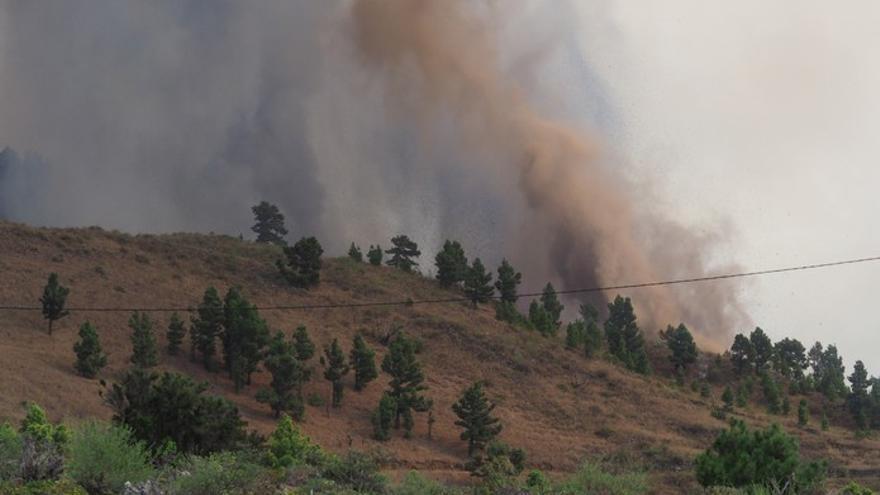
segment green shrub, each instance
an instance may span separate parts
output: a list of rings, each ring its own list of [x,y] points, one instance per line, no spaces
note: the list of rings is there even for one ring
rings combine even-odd
[[[869,488],[860,485],[854,482],[850,482],[849,484],[844,487],[840,493],[843,495],[875,495],[875,492]]]
[[[349,487],[357,492],[366,493],[383,493],[385,489],[386,479],[378,473],[379,468],[374,458],[367,454],[355,451],[350,451],[344,456],[330,460],[323,473],[323,477],[345,487]]]
[[[326,406],[326,401],[324,397],[317,393],[310,393],[307,398],[306,401],[309,406],[319,408]]]
[[[21,485],[16,485],[0,483],[0,495],[88,495],[84,489],[68,479],[64,479],[56,481],[40,481],[28,483]]]
[[[4,423],[0,425],[0,480],[12,480],[18,473],[22,450],[22,444],[20,436],[11,425]]]
[[[526,479],[526,486],[530,495],[548,495],[552,494],[552,489],[550,481],[542,471],[535,469],[529,473]]]
[[[279,421],[278,425],[267,441],[267,457],[269,465],[274,468],[288,468],[296,465],[317,464],[321,462],[323,454],[319,447],[311,443],[310,439],[300,431],[289,416],[284,414]]]
[[[19,432],[36,440],[50,442],[62,446],[66,443],[69,437],[69,432],[64,425],[53,425],[49,420],[44,410],[38,405],[34,403],[28,403],[26,406],[26,415],[21,424]]]
[[[204,457],[192,456],[184,466],[184,474],[176,478],[171,484],[169,494],[192,495],[233,495],[255,493],[267,493],[260,489],[261,482],[268,483],[266,471],[256,463],[246,459],[240,459],[234,453],[224,452]]]
[[[749,431],[743,422],[734,420],[728,430],[722,432],[708,450],[696,458],[696,473],[698,481],[704,486],[748,487],[756,485],[770,487],[790,486],[796,492],[807,491],[820,482],[824,476],[824,463],[802,463],[799,456],[799,449],[796,441],[775,424],[765,430]]]
[[[568,480],[559,485],[553,493],[557,495],[575,495],[587,493],[598,493],[610,495],[635,495],[647,493],[649,489],[646,477],[643,473],[636,472],[620,474],[613,474],[605,471],[597,465],[590,463],[586,463]]]
[[[155,474],[150,462],[149,454],[143,443],[134,441],[131,432],[127,428],[95,422],[88,422],[75,430],[70,441],[66,473],[71,478],[82,486],[90,495],[113,494],[121,492],[126,482],[138,483],[147,480]]]
[[[451,487],[446,486],[433,480],[427,478],[415,471],[409,471],[398,485],[389,490],[389,495],[458,495],[462,494],[461,490]]]

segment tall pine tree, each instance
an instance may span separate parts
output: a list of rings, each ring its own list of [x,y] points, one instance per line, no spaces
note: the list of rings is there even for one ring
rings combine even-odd
[[[375,359],[375,352],[369,347],[361,334],[357,334],[354,339],[352,349],[350,352],[349,363],[355,372],[355,377],[354,390],[359,391],[364,389],[368,383],[378,377]]]
[[[305,378],[305,368],[297,358],[293,345],[286,341],[285,335],[281,332],[277,332],[271,340],[266,358],[263,366],[272,374],[272,379],[268,388],[261,389],[257,395],[257,400],[270,406],[277,419],[283,411],[289,413],[298,420],[303,418],[305,409],[301,391]]]
[[[436,278],[441,285],[445,287],[451,287],[456,286],[464,282],[468,273],[468,262],[461,244],[457,241],[446,240],[442,248],[437,254],[435,258],[435,263],[437,270]]]
[[[332,400],[332,406],[335,408],[340,406],[342,401],[344,388],[342,380],[349,371],[350,368],[346,362],[345,355],[342,350],[337,339],[334,338],[329,348],[325,348],[324,353],[326,359],[322,359],[322,362],[325,366],[324,378],[331,382]]]
[[[454,424],[464,429],[460,436],[461,440],[468,442],[468,455],[472,456],[477,452],[482,452],[486,445],[496,438],[503,428],[499,419],[491,415],[496,405],[489,402],[485,395],[482,382],[476,382],[464,391],[457,402],[453,404],[452,409],[459,419]]]
[[[79,332],[79,341],[75,343],[73,348],[77,358],[75,365],[76,370],[84,377],[89,378],[94,378],[97,374],[107,363],[107,356],[103,351],[95,327],[88,321],[81,325]]]
[[[247,301],[238,288],[230,288],[224,299],[224,313],[223,332],[221,336],[224,356],[224,366],[234,384],[236,392],[240,391],[243,386],[250,383],[251,374],[255,372],[269,339],[269,330],[267,324],[259,315],[255,307]]]
[[[44,288],[43,294],[40,300],[42,307],[42,313],[45,319],[48,320],[48,334],[52,335],[53,326],[54,322],[70,314],[65,308],[66,300],[69,294],[70,290],[59,283],[59,278],[57,273],[50,273],[47,284]]]
[[[548,282],[543,291],[540,299],[543,307],[552,321],[554,326],[554,334],[561,324],[561,314],[564,308],[557,296],[555,288],[553,287],[552,283]]]
[[[291,246],[284,247],[285,260],[277,260],[276,265],[280,273],[292,286],[307,289],[318,285],[320,281],[320,271],[322,267],[322,260],[323,248],[315,237],[304,237]]]
[[[416,343],[399,332],[392,342],[389,349],[382,362],[382,370],[391,376],[388,394],[394,401],[395,405],[394,424],[395,429],[400,428],[402,419],[406,437],[409,437],[414,423],[412,415],[413,411],[420,412],[426,411],[431,403],[421,394],[428,388],[424,383],[424,375],[420,365],[416,359]]]
[[[166,334],[167,346],[168,353],[173,356],[178,354],[181,345],[186,334],[185,324],[176,311],[171,315]]]
[[[503,259],[497,271],[498,277],[495,286],[498,291],[500,301],[503,303],[515,304],[518,298],[517,293],[519,284],[521,283],[522,275],[513,268],[506,259]]]
[[[192,346],[201,356],[204,367],[209,371],[216,371],[216,340],[222,333],[225,316],[223,303],[216,288],[210,286],[204,293],[202,301],[197,309],[197,315],[192,321],[191,332]]]
[[[158,365],[156,341],[153,332],[152,323],[147,314],[135,311],[131,316],[129,322],[129,326],[132,331],[131,342],[132,340],[132,355],[130,359],[131,363],[140,368],[149,368]]]
[[[491,284],[492,274],[486,271],[484,266],[479,258],[475,258],[471,267],[467,271],[464,292],[475,308],[481,303],[487,303],[491,298],[493,293],[493,289]]]
[[[421,254],[416,243],[411,240],[405,235],[398,235],[391,239],[393,247],[384,252],[392,256],[385,264],[402,270],[407,272],[412,271],[412,269],[419,264],[415,261]]]
[[[256,242],[261,243],[267,243],[279,245],[287,245],[283,237],[288,233],[284,225],[284,216],[279,210],[277,206],[263,201],[251,208],[255,219],[255,223],[251,230],[257,234]]]

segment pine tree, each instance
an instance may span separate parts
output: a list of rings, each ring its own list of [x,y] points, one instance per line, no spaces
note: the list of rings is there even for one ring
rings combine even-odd
[[[782,401],[781,412],[783,416],[787,416],[790,412],[790,406],[791,408],[790,400],[788,395],[784,395],[784,396]]]
[[[823,411],[821,418],[820,425],[822,431],[827,431],[829,428],[829,421],[827,417],[827,414]]]
[[[314,356],[316,348],[308,333],[307,329],[304,325],[300,325],[296,329],[293,336],[294,348],[297,359],[303,362],[306,362]]]
[[[475,308],[481,303],[488,303],[493,294],[494,290],[491,284],[492,275],[486,271],[484,266],[479,258],[475,258],[472,265],[467,271],[464,286],[464,292]]]
[[[324,362],[326,368],[324,374],[324,378],[331,382],[332,396],[332,407],[340,407],[343,396],[343,389],[342,379],[349,371],[349,367],[346,361],[345,356],[339,344],[337,339],[333,339],[330,348],[325,348],[324,352],[326,359]]]
[[[630,299],[617,296],[613,302],[609,304],[609,316],[605,323],[605,332],[609,350],[617,358],[629,369],[642,374],[650,373],[650,367],[644,342],[644,338],[636,322],[636,316]]]
[[[251,208],[255,218],[255,224],[252,229],[258,236],[256,242],[261,243],[267,243],[279,245],[287,245],[283,237],[288,233],[284,225],[284,216],[274,204],[263,201]]]
[[[421,253],[418,249],[418,245],[405,235],[399,235],[391,239],[393,247],[384,252],[392,256],[386,263],[387,265],[398,268],[409,273],[418,264],[414,259],[419,257]]]
[[[807,403],[805,399],[801,399],[798,406],[798,422],[799,426],[803,427],[807,425],[809,421],[809,409]]]
[[[133,332],[131,338],[133,351],[130,360],[132,364],[139,368],[149,368],[158,365],[156,342],[152,327],[152,323],[147,314],[135,311],[132,315],[129,321],[129,326]]]
[[[726,386],[722,394],[721,399],[724,404],[724,410],[728,412],[733,411],[734,401],[734,396],[733,392],[729,386]]]
[[[796,339],[785,338],[774,345],[773,359],[774,368],[782,375],[792,380],[803,378],[803,372],[807,368],[808,364],[804,346]]]
[[[209,287],[204,293],[202,301],[197,309],[197,317],[193,318],[190,332],[193,346],[201,355],[204,366],[208,371],[216,371],[215,357],[216,351],[216,340],[222,333],[225,315],[223,303],[215,287]]]
[[[859,360],[855,363],[853,372],[848,378],[851,385],[851,391],[847,398],[847,404],[849,409],[856,421],[857,425],[860,430],[864,430],[867,426],[867,422],[870,402],[869,401],[868,389],[870,385],[867,371],[862,361]]]
[[[363,254],[360,248],[353,241],[348,252],[349,258],[358,263],[363,262]]]
[[[233,287],[229,289],[224,299],[224,318],[221,339],[223,346],[224,366],[234,384],[236,392],[240,391],[243,386],[250,383],[250,377],[256,370],[265,348],[269,340],[269,330],[267,324],[259,315],[255,307],[247,301],[238,288]]]
[[[561,314],[565,307],[559,301],[555,290],[552,284],[548,282],[543,291],[540,300],[544,309],[549,316],[555,328],[553,333],[561,326]]]
[[[435,258],[435,263],[437,270],[436,278],[443,287],[452,287],[460,284],[465,281],[468,273],[468,262],[461,244],[457,241],[446,240],[442,248],[437,254]]]
[[[173,356],[178,354],[181,345],[186,334],[185,324],[177,312],[172,313],[166,334],[167,346],[168,353]]]
[[[57,273],[50,273],[47,284],[44,288],[43,294],[40,300],[42,307],[42,313],[45,319],[48,320],[48,334],[52,335],[53,325],[54,322],[70,314],[65,308],[66,300],[69,294],[70,290],[59,283],[59,278]]]
[[[811,351],[811,363],[814,367],[813,380],[817,390],[821,392],[827,398],[832,401],[847,394],[847,388],[845,382],[843,359],[838,355],[836,346],[830,345],[822,351],[821,344],[817,343]],[[818,349],[817,356],[813,353],[817,350],[818,345]]]
[[[359,391],[364,389],[368,383],[375,379],[378,375],[375,362],[375,353],[367,344],[362,335],[357,334],[354,339],[352,350],[350,352],[349,362],[355,373],[355,379],[354,390]]]
[[[421,393],[428,389],[424,382],[424,376],[420,365],[416,359],[416,343],[399,333],[392,342],[389,349],[382,362],[382,370],[391,376],[388,393],[393,399],[396,406],[394,417],[394,428],[399,429],[403,419],[406,437],[410,436],[413,425],[412,411],[422,412],[428,409],[429,402]]]
[[[512,305],[516,303],[518,298],[517,295],[518,286],[521,282],[522,278],[522,274],[516,271],[509,263],[506,259],[503,259],[500,266],[497,270],[498,276],[495,286],[499,294],[499,298],[502,303],[507,303]]]
[[[744,334],[736,334],[734,341],[730,351],[731,361],[737,374],[742,375],[748,370],[752,369],[754,365],[754,349],[750,340]]]
[[[391,433],[392,425],[395,420],[398,408],[395,399],[386,391],[380,400],[377,408],[374,412],[372,418],[372,422],[374,430],[374,439],[381,441],[388,441],[391,437]]]
[[[84,377],[89,378],[94,378],[97,374],[107,363],[107,357],[102,350],[97,332],[95,328],[91,323],[87,321],[80,327],[79,334],[79,341],[74,344],[73,349],[77,357],[75,365],[75,369]]]
[[[495,439],[502,429],[499,419],[490,415],[496,406],[488,401],[483,390],[483,382],[476,382],[464,391],[457,402],[453,404],[452,409],[459,419],[454,424],[464,429],[459,438],[468,442],[468,455],[473,456],[475,452],[483,450],[488,443]]]
[[[690,332],[684,324],[681,324],[675,328],[668,326],[666,332],[661,332],[661,339],[665,341],[671,353],[670,358],[676,373],[683,373],[689,365],[695,363],[698,355],[696,345]]]
[[[773,360],[773,346],[771,340],[759,326],[750,334],[750,339],[754,352],[754,366],[756,374],[761,374]]]
[[[318,285],[320,281],[320,271],[322,267],[321,257],[324,251],[315,237],[304,237],[295,243],[292,247],[288,246],[284,248],[285,261],[277,260],[276,265],[280,273],[292,286],[300,288],[310,288]]]
[[[769,414],[779,414],[782,409],[782,404],[780,398],[780,394],[778,385],[768,373],[764,372],[761,376],[763,393]]]
[[[596,355],[602,347],[602,333],[597,324],[598,312],[591,304],[585,303],[580,306],[579,312],[584,322],[584,348],[586,357],[590,358]]]
[[[585,338],[585,331],[584,322],[581,320],[577,320],[569,323],[566,327],[566,335],[565,344],[566,348],[571,350],[578,349],[584,344]]]
[[[302,364],[297,358],[292,344],[286,341],[285,336],[282,332],[277,332],[271,340],[266,358],[264,362],[264,366],[272,376],[270,387],[260,390],[257,395],[257,400],[270,406],[274,412],[276,419],[283,412],[288,412],[296,419],[302,419],[304,412],[304,402],[301,394],[302,386],[305,380],[305,370]]]
[[[383,251],[381,246],[377,245],[375,247],[371,245],[369,249],[367,254],[369,263],[374,266],[379,266],[382,264],[383,256]]]
[[[555,335],[556,327],[552,318],[544,308],[538,301],[534,300],[530,304],[528,318],[529,322],[534,328],[545,336],[550,336]]]

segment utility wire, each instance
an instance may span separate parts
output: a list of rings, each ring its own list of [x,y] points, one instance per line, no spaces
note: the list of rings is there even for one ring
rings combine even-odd
[[[721,274],[717,275],[618,285],[561,290],[557,290],[552,293],[559,295],[591,293],[617,290],[634,289],[742,278],[857,264],[880,261],[880,256],[870,257],[755,271]],[[280,311],[354,308],[442,304],[470,302],[468,297],[453,297],[449,298],[430,299],[337,303],[326,303],[291,305],[277,305],[257,306],[253,309],[261,311]],[[118,312],[194,312],[197,308],[191,306],[183,307],[87,307],[66,307],[69,312],[99,312],[103,313]],[[0,305],[0,311],[42,311],[42,306],[12,305]],[[531,298],[543,296],[544,291],[518,294],[517,298]],[[500,299],[500,296],[492,295],[491,299]]]

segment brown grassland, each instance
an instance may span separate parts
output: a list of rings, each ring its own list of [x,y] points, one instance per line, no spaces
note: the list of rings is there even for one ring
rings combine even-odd
[[[360,394],[347,387],[341,410],[309,406],[302,427],[312,439],[330,450],[360,449],[381,453],[390,472],[419,468],[440,479],[462,479],[467,446],[459,438],[450,407],[462,389],[474,380],[488,380],[487,389],[504,424],[503,441],[527,450],[530,464],[556,475],[571,471],[587,458],[644,466],[657,493],[686,493],[697,489],[691,462],[726,424],[709,413],[721,394],[721,387],[714,385],[710,399],[676,384],[663,372],[646,378],[626,371],[604,359],[591,359],[565,349],[561,338],[551,339],[496,321],[490,305],[474,310],[463,303],[323,310],[263,311],[271,329],[291,333],[298,324],[305,324],[320,349],[337,336],[347,352],[355,332],[363,332],[380,357],[386,351],[380,340],[396,325],[425,343],[421,356],[435,408],[433,439],[427,439],[426,416],[418,417],[412,440],[372,441],[370,416],[388,379],[383,374]],[[71,288],[70,306],[144,307],[197,305],[204,289],[213,284],[222,292],[235,285],[256,305],[362,302],[450,297],[449,293],[425,277],[343,259],[325,259],[321,285],[310,292],[287,287],[272,265],[280,249],[219,235],[174,234],[133,236],[99,229],[43,229],[0,222],[0,304],[36,305],[49,272],[58,272],[63,284]],[[130,345],[127,313],[74,313],[57,323],[51,337],[39,311],[0,311],[0,420],[18,421],[24,400],[44,405],[52,418],[73,422],[92,417],[109,418],[110,412],[99,396],[100,382],[79,377],[73,369],[73,348],[79,325],[87,319],[96,325],[110,364],[98,376],[112,382],[129,365]],[[757,402],[735,414],[754,426],[778,422],[799,439],[805,457],[828,459],[835,477],[847,477],[880,489],[880,440],[856,438],[842,413],[831,414],[832,428],[825,433],[818,428],[821,400],[811,396],[812,421],[807,428],[797,428],[796,397],[789,417],[769,417]],[[254,384],[236,395],[227,376],[207,373],[186,356],[170,357],[162,349],[159,369],[179,371],[210,383],[210,390],[234,401],[251,428],[267,434],[275,424],[269,408],[253,399],[256,391],[270,380],[267,372],[257,373]],[[305,392],[329,398],[330,386],[317,372]],[[162,346],[169,313],[151,314]],[[666,355],[660,344],[653,344],[651,353],[655,368],[664,370]]]

